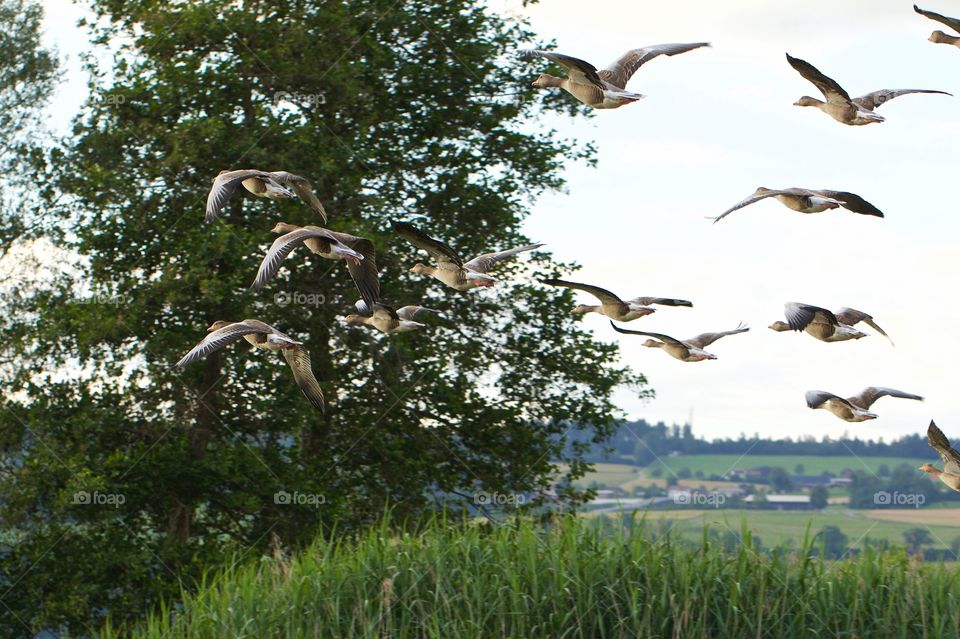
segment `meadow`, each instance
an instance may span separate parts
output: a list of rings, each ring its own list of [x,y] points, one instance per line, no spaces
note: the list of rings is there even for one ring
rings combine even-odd
[[[185,594],[181,611],[174,615],[168,605],[139,628],[109,627],[103,635],[106,639],[135,635],[152,639],[190,638],[194,639],[300,637],[478,638],[495,636],[589,638],[664,637],[709,638],[842,636],[855,637],[957,637],[960,633],[957,596],[960,576],[951,565],[918,563],[899,551],[879,553],[869,549],[858,557],[830,562],[813,557],[815,545],[808,537],[793,553],[757,554],[742,544],[729,553],[703,533],[696,542],[660,532],[649,521],[635,520],[632,526],[602,526],[593,521],[572,516],[546,528],[525,520],[502,526],[437,521],[416,532],[398,534],[383,525],[353,539],[318,540],[310,549],[290,559],[279,552],[256,561],[247,560],[207,578],[196,594]]]

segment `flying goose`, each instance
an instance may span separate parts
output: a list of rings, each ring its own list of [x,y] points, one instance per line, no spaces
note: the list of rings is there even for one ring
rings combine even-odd
[[[852,422],[861,422],[879,417],[868,410],[872,404],[880,398],[886,396],[923,401],[923,397],[894,389],[879,387],[868,387],[858,395],[844,399],[829,392],[813,390],[806,392],[805,397],[807,406],[812,409],[824,408],[845,421]]]
[[[641,335],[657,338],[660,342],[650,339],[646,340],[643,345],[647,347],[660,348],[676,359],[686,362],[693,362],[717,359],[716,356],[703,350],[707,346],[723,337],[740,333],[746,332],[750,329],[741,324],[734,330],[712,333],[705,333],[686,340],[678,340],[666,335],[657,333],[631,330],[620,328],[611,321],[611,326],[618,332],[626,334]]]
[[[554,52],[538,50],[521,50],[519,56],[525,59],[542,58],[553,62],[564,68],[568,77],[562,78],[543,73],[533,82],[533,86],[539,88],[558,87],[568,92],[581,102],[597,109],[612,109],[642,99],[644,95],[627,91],[626,84],[642,65],[660,55],[672,56],[702,47],[709,47],[709,42],[684,44],[666,44],[654,45],[629,51],[605,69],[599,71],[591,64],[581,59]]]
[[[955,31],[960,33],[960,19],[950,18],[934,12],[920,9],[917,5],[913,5],[915,12],[928,18],[941,23],[949,27]],[[945,33],[939,30],[935,30],[929,38],[930,42],[947,44],[960,47],[960,37],[952,36]]]
[[[540,282],[547,285],[585,291],[600,300],[600,306],[580,304],[573,308],[571,312],[581,314],[595,312],[617,321],[626,322],[654,313],[656,309],[648,308],[652,304],[693,307],[692,303],[685,300],[655,297],[639,297],[626,301],[621,300],[618,296],[607,290],[596,286],[557,279],[541,279]]]
[[[858,214],[880,217],[884,217],[883,212],[859,196],[850,192],[827,190],[815,190],[798,188],[778,189],[770,189],[763,187],[758,187],[754,193],[736,204],[718,216],[711,218],[715,223],[732,213],[740,209],[767,198],[772,197],[792,210],[807,214],[817,213],[841,207]]]
[[[302,342],[296,341],[268,324],[254,319],[246,319],[239,322],[216,321],[207,328],[208,335],[175,364],[172,368],[177,370],[238,340],[242,337],[256,349],[275,352],[281,351],[291,369],[295,380],[303,393],[313,406],[324,411],[324,396],[313,373],[309,352],[303,347]]]
[[[842,308],[835,313],[820,307],[801,303],[789,302],[784,305],[787,322],[777,321],[768,327],[776,332],[795,331],[804,331],[819,340],[826,342],[835,342],[859,339],[868,335],[854,328],[856,324],[863,322],[892,341],[885,331],[878,326],[870,315],[851,308]]]
[[[544,245],[539,243],[514,248],[498,252],[481,255],[465,263],[455,250],[445,243],[431,237],[409,223],[395,221],[390,223],[400,237],[433,256],[437,262],[438,267],[432,267],[419,263],[409,270],[413,273],[430,276],[458,291],[464,291],[478,287],[491,287],[498,281],[486,273],[494,264],[519,253],[536,249]]]
[[[348,270],[356,285],[364,301],[371,305],[377,302],[380,293],[378,271],[374,245],[370,240],[314,226],[299,227],[291,224],[280,222],[272,229],[273,233],[283,234],[275,240],[262,261],[252,286],[254,290],[259,290],[275,275],[284,259],[295,249],[302,244],[312,252],[324,258],[334,260],[341,259],[346,261]]]
[[[427,325],[413,320],[419,315],[424,312],[438,313],[439,311],[416,305],[409,305],[396,309],[381,303],[374,304],[372,310],[362,299],[355,304],[357,313],[348,315],[339,320],[346,325],[369,325],[387,334],[414,331]]]
[[[815,85],[826,98],[826,103],[810,96],[804,96],[794,103],[797,106],[814,106],[841,123],[849,125],[864,125],[876,122],[882,122],[886,119],[874,112],[879,106],[892,99],[906,94],[917,93],[931,93],[953,95],[943,91],[906,89],[892,90],[879,90],[853,99],[838,83],[820,72],[809,62],[786,55],[789,64],[803,77]]]
[[[939,479],[953,490],[960,492],[960,452],[952,448],[949,441],[932,419],[927,432],[929,445],[936,450],[943,462],[944,470],[940,471],[930,464],[923,464],[918,468],[922,471],[928,473],[935,478]]]
[[[227,200],[236,192],[237,188],[241,185],[249,192],[256,196],[274,199],[288,198],[297,196],[319,214],[325,224],[328,220],[324,207],[314,192],[312,185],[306,178],[284,171],[268,172],[254,169],[223,170],[215,177],[207,200],[205,220],[209,222],[217,219]]]

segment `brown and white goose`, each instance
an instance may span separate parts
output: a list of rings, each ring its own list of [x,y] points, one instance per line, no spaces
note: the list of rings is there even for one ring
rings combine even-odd
[[[534,250],[544,245],[539,243],[481,255],[465,263],[457,252],[447,244],[431,237],[411,224],[403,222],[390,222],[393,228],[399,236],[434,257],[438,265],[433,267],[418,263],[409,270],[414,273],[429,276],[458,291],[464,291],[479,287],[495,286],[497,280],[486,273],[498,262],[524,252]]]
[[[787,322],[777,321],[768,327],[776,332],[795,331],[804,331],[818,340],[826,342],[835,342],[859,339],[868,335],[854,328],[856,324],[863,322],[890,340],[886,332],[875,323],[870,315],[851,308],[842,308],[834,313],[821,307],[801,303],[789,302],[784,305]]]
[[[631,330],[620,328],[611,321],[611,326],[619,333],[648,336],[661,340],[660,342],[650,339],[646,340],[643,345],[652,348],[660,348],[671,356],[685,362],[694,362],[717,359],[716,356],[703,350],[707,346],[723,337],[740,333],[746,332],[750,329],[741,324],[734,330],[712,333],[705,333],[686,340],[678,340],[666,335],[657,333]]]
[[[409,305],[396,309],[381,303],[374,304],[372,309],[361,299],[356,304],[357,313],[350,314],[340,319],[341,323],[348,325],[369,325],[387,334],[413,331],[428,325],[413,320],[420,314],[426,312],[439,313],[439,311],[416,305]]]
[[[553,62],[564,68],[567,74],[566,79],[543,73],[533,82],[533,86],[539,88],[557,87],[565,90],[581,102],[596,109],[612,109],[638,100],[646,96],[627,91],[625,86],[637,70],[648,61],[661,55],[672,56],[702,47],[709,47],[709,42],[653,45],[629,51],[605,69],[598,70],[590,63],[578,58],[558,53],[539,50],[521,50],[520,55],[524,59],[542,58]]]
[[[949,441],[932,419],[928,428],[928,443],[940,455],[944,468],[942,472],[930,464],[924,464],[918,469],[939,479],[953,490],[960,492],[960,452],[952,448]]]
[[[876,414],[869,412],[871,405],[880,398],[885,396],[922,401],[924,398],[920,396],[893,389],[880,387],[868,387],[859,394],[845,399],[828,392],[814,390],[806,392],[805,397],[807,406],[812,409],[825,409],[847,422],[860,422],[877,418]]]
[[[256,349],[274,352],[282,352],[302,392],[314,407],[324,411],[324,397],[312,370],[309,352],[303,347],[303,343],[295,340],[266,323],[253,319],[246,319],[239,322],[216,321],[207,328],[208,335],[173,366],[173,370],[180,369],[192,362],[243,338]]]
[[[855,213],[884,218],[884,213],[861,197],[853,193],[841,191],[804,189],[800,188],[776,189],[770,189],[763,187],[758,187],[754,193],[730,208],[717,217],[710,218],[716,223],[730,214],[740,209],[767,198],[772,197],[790,209],[806,214],[811,214],[841,207]]]
[[[600,301],[601,305],[590,305],[580,304],[572,309],[571,313],[598,313],[614,320],[626,322],[654,313],[656,309],[650,308],[652,304],[672,306],[680,306],[693,307],[692,303],[685,300],[656,297],[639,297],[626,301],[622,300],[612,292],[596,286],[557,279],[541,279],[540,282],[547,285],[579,290],[589,293]]]
[[[880,90],[852,99],[847,92],[835,81],[823,74],[808,62],[786,54],[789,63],[803,77],[815,85],[825,97],[826,102],[805,95],[793,104],[797,106],[810,106],[818,108],[837,121],[847,125],[856,126],[882,122],[886,119],[874,112],[880,106],[898,96],[915,93],[928,93],[952,95],[946,92],[937,90],[918,90],[914,89]]]
[[[913,5],[915,12],[930,19],[942,23],[960,34],[960,19],[947,17],[931,11],[920,9],[917,5]],[[940,43],[960,47],[960,37],[950,35],[936,29],[929,37],[929,41],[936,43]]]
[[[241,185],[249,192],[256,196],[274,199],[288,198],[297,196],[320,215],[324,223],[328,222],[324,207],[314,192],[312,185],[306,178],[284,171],[267,172],[255,169],[221,171],[214,180],[207,200],[205,220],[209,222],[217,219],[225,204]]]
[[[262,261],[252,286],[254,290],[259,290],[275,275],[284,259],[295,249],[302,244],[312,252],[326,259],[346,261],[347,268],[364,301],[371,305],[375,304],[380,294],[378,270],[374,245],[370,240],[314,226],[300,227],[280,222],[271,231],[283,235],[275,240]]]

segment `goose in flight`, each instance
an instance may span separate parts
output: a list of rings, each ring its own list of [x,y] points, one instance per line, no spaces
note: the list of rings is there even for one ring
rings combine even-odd
[[[918,469],[940,480],[955,491],[960,492],[960,452],[952,448],[949,441],[941,430],[937,427],[932,419],[928,428],[928,443],[940,456],[945,470],[941,471],[930,464],[924,464]]]
[[[581,314],[595,312],[617,321],[626,322],[654,313],[656,309],[650,308],[652,304],[693,307],[692,303],[685,300],[655,297],[639,297],[626,301],[621,300],[618,296],[607,290],[596,286],[557,279],[540,279],[541,283],[548,285],[584,291],[596,297],[601,303],[600,305],[590,305],[580,304],[573,308],[571,312]]]
[[[923,401],[923,397],[894,389],[879,387],[868,387],[858,395],[844,399],[829,392],[814,390],[808,391],[805,395],[807,406],[812,409],[825,409],[847,422],[860,422],[877,418],[876,414],[869,412],[871,405],[880,398],[886,396]]]
[[[340,319],[341,323],[345,325],[369,325],[387,334],[414,331],[427,325],[413,320],[423,312],[439,313],[439,311],[416,305],[409,305],[396,309],[381,303],[374,304],[372,309],[361,299],[355,305],[357,312],[346,316]]]
[[[888,334],[874,322],[872,316],[852,308],[842,308],[835,313],[820,307],[801,303],[789,302],[784,305],[787,322],[777,321],[768,327],[776,332],[795,331],[804,331],[819,340],[826,342],[835,342],[859,339],[868,335],[854,328],[861,321],[870,326],[893,343]]]
[[[742,200],[718,216],[711,218],[715,223],[738,210],[767,198],[773,197],[788,208],[806,214],[811,214],[841,207],[855,213],[883,218],[884,213],[861,197],[853,193],[841,191],[804,189],[800,188],[774,189],[759,187],[752,195]]]
[[[620,328],[611,321],[611,326],[619,333],[647,336],[662,340],[658,342],[652,339],[646,340],[643,345],[647,347],[660,348],[676,359],[686,362],[694,362],[717,359],[716,356],[702,349],[723,337],[740,333],[746,332],[750,329],[741,324],[734,330],[712,333],[705,333],[686,340],[678,340],[666,335],[657,333],[631,330]]]
[[[336,260],[341,259],[346,262],[347,268],[364,301],[371,305],[375,304],[379,297],[379,278],[374,245],[370,240],[314,226],[299,227],[291,224],[280,222],[272,229],[273,233],[282,234],[273,243],[262,261],[252,286],[256,290],[260,290],[268,281],[274,277],[284,259],[300,245],[304,245],[312,252],[326,259]]]
[[[312,370],[309,352],[303,347],[303,343],[295,340],[266,323],[253,319],[248,319],[238,322],[216,321],[207,328],[208,335],[194,347],[171,368],[177,370],[222,348],[243,338],[256,349],[275,352],[280,351],[290,367],[296,382],[305,396],[313,406],[322,411],[324,410],[324,396]]]
[[[709,47],[709,42],[683,44],[679,43],[654,45],[628,51],[608,67],[599,71],[590,63],[574,57],[554,52],[538,50],[521,50],[519,56],[525,59],[542,58],[557,64],[565,69],[568,77],[562,78],[543,73],[533,82],[533,86],[539,88],[558,87],[568,92],[581,102],[596,109],[612,109],[642,99],[644,95],[627,91],[625,86],[637,70],[648,61],[661,55],[672,56],[702,47]]]
[[[960,19],[947,17],[931,11],[920,9],[917,5],[913,5],[915,12],[930,19],[942,23],[960,34]],[[940,43],[960,47],[960,37],[950,35],[938,30],[934,30],[928,40],[935,43]]]
[[[946,92],[935,90],[902,89],[894,90],[880,90],[852,99],[847,92],[835,81],[823,74],[808,62],[786,54],[789,63],[803,77],[815,85],[825,97],[826,102],[805,95],[793,104],[797,106],[815,106],[834,119],[846,125],[858,126],[878,122],[886,120],[874,111],[888,101],[903,95],[915,93],[928,93],[952,95]]]
[[[327,216],[324,208],[314,192],[312,185],[306,178],[284,171],[267,172],[254,169],[222,170],[213,180],[213,184],[207,199],[205,220],[209,222],[217,219],[225,204],[241,185],[249,192],[256,196],[274,199],[290,198],[297,196],[322,217],[323,222],[327,223]]]
[[[487,287],[494,286],[498,280],[486,273],[498,262],[524,252],[534,250],[544,245],[539,243],[481,255],[465,263],[457,252],[447,244],[429,236],[411,224],[403,222],[391,222],[392,227],[400,237],[430,254],[437,261],[437,266],[433,267],[418,263],[409,270],[413,273],[429,276],[458,291],[464,291],[479,287]]]

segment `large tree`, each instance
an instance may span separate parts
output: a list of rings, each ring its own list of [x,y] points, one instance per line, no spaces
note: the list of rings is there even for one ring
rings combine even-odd
[[[81,257],[82,279],[66,278],[24,297],[2,338],[26,365],[4,382],[17,389],[0,417],[8,459],[2,481],[4,520],[21,534],[2,564],[7,579],[22,574],[16,592],[0,596],[4,606],[21,605],[18,622],[87,624],[106,613],[129,619],[234,550],[259,552],[272,538],[293,546],[333,527],[343,532],[375,520],[388,508],[397,521],[438,506],[467,507],[479,491],[541,502],[554,485],[569,430],[590,423],[598,441],[608,436],[616,414],[611,393],[620,385],[642,390],[643,379],[616,365],[616,347],[592,339],[569,315],[570,294],[535,285],[534,277],[570,271],[541,252],[497,267],[503,285],[460,294],[407,271],[423,255],[391,233],[389,220],[414,221],[469,256],[522,243],[521,223],[535,195],[562,186],[561,167],[567,160],[590,160],[590,145],[562,140],[537,120],[551,112],[579,114],[572,101],[530,91],[531,69],[515,60],[515,49],[534,38],[522,24],[499,17],[478,0],[217,0],[189,3],[155,0],[99,0],[92,3],[94,40],[115,50],[112,70],[94,70],[93,93],[63,154],[52,159],[45,221],[36,231]],[[423,331],[388,337],[337,323],[358,296],[343,267],[298,250],[263,292],[248,289],[277,221],[315,225],[319,219],[299,201],[262,201],[237,194],[218,223],[204,224],[204,204],[211,178],[224,168],[285,169],[310,178],[330,214],[330,228],[368,237],[376,243],[384,300],[397,305],[420,303],[442,311]],[[329,404],[323,415],[302,398],[282,358],[235,345],[177,373],[169,366],[201,337],[210,322],[259,318],[305,342]],[[571,478],[585,470],[577,445],[568,458]],[[562,481],[559,498],[575,504],[583,495]]]

